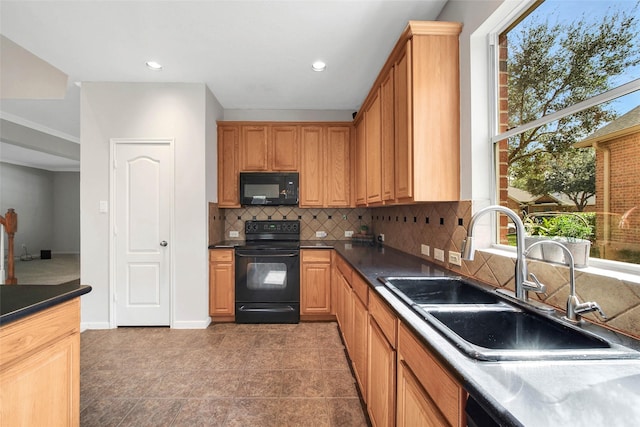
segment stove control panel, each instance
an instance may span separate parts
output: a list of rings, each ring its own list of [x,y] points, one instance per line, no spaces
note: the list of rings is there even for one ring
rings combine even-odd
[[[254,220],[254,221],[245,221],[245,234],[300,234],[300,220],[265,220],[267,221]]]

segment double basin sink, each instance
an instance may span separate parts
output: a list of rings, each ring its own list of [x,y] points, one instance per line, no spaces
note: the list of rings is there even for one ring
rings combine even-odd
[[[582,328],[563,321],[555,316],[539,313],[505,297],[492,290],[482,288],[457,277],[386,277],[378,279],[441,334],[471,358],[486,361],[517,360],[584,360],[640,358],[640,352],[606,339]]]

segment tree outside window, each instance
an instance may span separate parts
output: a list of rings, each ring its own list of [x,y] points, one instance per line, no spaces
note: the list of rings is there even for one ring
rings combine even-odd
[[[496,142],[501,203],[519,212],[565,211],[574,213],[595,212],[592,256],[640,263],[640,89],[640,1],[584,1],[548,0],[539,3],[499,36],[499,127]],[[501,242],[506,243],[508,230],[504,221],[501,228]]]

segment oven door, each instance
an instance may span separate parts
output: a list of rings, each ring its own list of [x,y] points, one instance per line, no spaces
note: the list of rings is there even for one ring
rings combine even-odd
[[[236,249],[236,284],[235,288],[236,314],[236,322],[241,323],[297,323],[299,319],[300,281],[300,261],[299,250],[283,249]]]

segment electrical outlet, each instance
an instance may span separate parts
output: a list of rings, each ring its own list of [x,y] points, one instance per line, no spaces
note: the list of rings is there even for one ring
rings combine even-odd
[[[379,238],[380,240],[378,241],[383,242],[385,241],[385,235],[383,234],[379,234]]]
[[[237,231],[233,231],[233,230],[229,232],[229,236],[232,237],[239,237],[239,232]]]
[[[345,231],[344,233],[344,237],[348,237],[349,238],[353,236],[354,232],[355,231]]]
[[[454,265],[461,266],[461,254],[458,252],[453,251],[449,251],[449,263]]]
[[[327,235],[328,234],[324,231],[316,231],[315,236],[319,238],[325,238]]]
[[[430,256],[430,246],[423,244],[421,246],[421,252],[423,255]]]
[[[434,256],[435,260],[444,262],[444,250],[436,248],[434,248]]]

